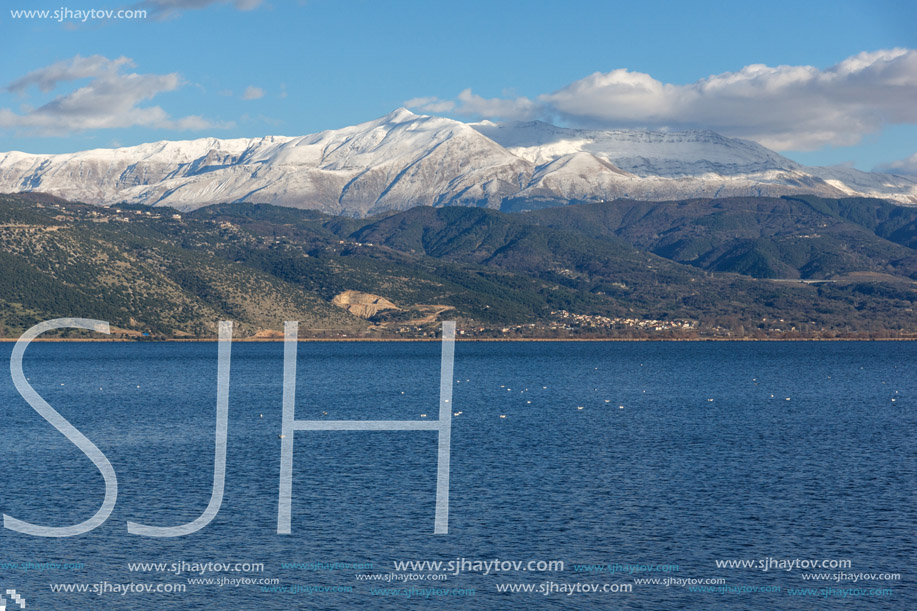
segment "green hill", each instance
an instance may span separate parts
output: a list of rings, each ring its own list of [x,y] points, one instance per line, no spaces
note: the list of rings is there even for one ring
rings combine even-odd
[[[858,272],[889,274],[917,280],[917,260],[913,249],[917,244],[917,208],[904,208],[881,200],[858,198],[835,200],[807,196],[791,198],[724,198],[655,203],[622,200],[606,204],[590,204],[528,212],[521,215],[536,225],[572,231],[600,239],[622,239],[633,245],[670,259],[706,270],[738,273],[760,278],[834,279]]]
[[[125,336],[212,337],[218,320],[233,319],[241,336],[277,334],[285,320],[299,320],[302,336],[422,337],[435,334],[440,319],[457,319],[465,336],[602,337],[880,337],[917,335],[915,231],[917,212],[874,200],[847,200],[750,198],[656,203],[621,201],[508,214],[480,208],[420,208],[362,220],[265,205],[224,204],[181,215],[170,209],[130,207],[104,209],[35,196],[0,196],[0,331],[9,338],[38,321],[67,315],[107,319]],[[384,297],[398,306],[361,319],[331,301],[346,290]],[[798,278],[825,282],[786,282]]]

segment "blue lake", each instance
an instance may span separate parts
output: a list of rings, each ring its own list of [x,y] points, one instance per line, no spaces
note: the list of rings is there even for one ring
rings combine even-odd
[[[455,354],[449,534],[433,536],[438,435],[431,431],[295,433],[291,535],[277,535],[283,357],[281,343],[237,343],[232,345],[226,490],[219,514],[205,529],[181,538],[155,539],[127,534],[126,521],[170,527],[197,519],[207,505],[212,487],[217,367],[217,343],[32,343],[23,368],[36,391],[105,453],[118,475],[118,502],[108,521],[90,533],[72,538],[39,538],[0,528],[0,585],[23,596],[30,609],[370,609],[403,607],[625,609],[917,609],[917,342],[641,342],[457,342]],[[399,420],[437,418],[439,398],[439,343],[300,343],[296,418]],[[73,525],[93,515],[105,494],[101,475],[85,455],[40,417],[17,393],[7,372],[0,380],[0,511],[16,518],[43,525]],[[443,567],[395,568],[404,561],[444,561]],[[13,344],[0,344],[0,358],[8,363]],[[730,561],[750,561],[751,567],[724,566]]]

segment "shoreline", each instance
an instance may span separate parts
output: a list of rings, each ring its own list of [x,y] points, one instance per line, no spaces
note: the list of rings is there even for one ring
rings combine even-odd
[[[708,342],[902,342],[917,341],[917,337],[897,338],[722,338],[718,337],[704,338],[460,338],[456,337],[455,342],[626,342],[657,342],[661,343]],[[30,341],[48,343],[216,343],[218,338],[179,338],[157,339],[91,338],[39,338]],[[398,343],[413,342],[440,342],[441,338],[300,338],[296,341],[300,343],[317,342],[375,342],[379,343],[392,342]],[[284,338],[233,338],[233,343],[284,343]],[[0,343],[15,343],[19,338],[0,338]]]

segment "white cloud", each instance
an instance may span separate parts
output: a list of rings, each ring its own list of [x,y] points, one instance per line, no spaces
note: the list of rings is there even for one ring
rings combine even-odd
[[[242,96],[242,100],[255,100],[264,97],[265,91],[261,88],[253,86],[247,87]]]
[[[140,106],[144,102],[162,93],[176,90],[184,84],[178,74],[141,74],[124,72],[123,68],[134,66],[131,60],[123,57],[113,60],[100,56],[85,58],[77,56],[30,73],[6,86],[7,90],[25,94],[32,85],[46,92],[55,89],[59,84],[89,78],[89,83],[60,95],[36,109],[25,105],[18,113],[8,108],[0,108],[0,128],[12,128],[40,135],[53,136],[88,130],[139,126],[177,130],[197,130],[228,126],[224,124],[216,124],[198,115],[174,118],[159,106]]]
[[[421,98],[413,98],[404,102],[404,107],[420,110],[425,112],[442,113],[447,113],[453,111],[456,105],[453,101],[443,100],[436,97],[423,97]]]
[[[684,85],[664,83],[647,74],[622,69],[592,74],[556,91],[533,98],[483,98],[466,89],[453,101],[427,97],[411,100],[419,110],[506,119],[559,119],[575,125],[590,127],[636,127],[716,130],[726,135],[754,140],[777,150],[812,150],[828,145],[851,145],[888,124],[917,123],[917,51],[904,48],[861,53],[824,70],[809,66],[783,66],[749,65],[738,71],[718,74]]]
[[[902,175],[917,176],[917,153],[908,157],[908,158],[880,165],[874,170],[876,171]]]
[[[221,4],[232,4],[236,9],[246,11],[255,9],[262,4],[264,0],[146,0],[134,6],[150,11],[149,16],[155,19],[166,19],[179,15],[182,11],[202,9]]]
[[[70,59],[61,61],[46,67],[33,71],[9,84],[6,89],[11,92],[22,92],[31,86],[36,86],[42,91],[47,92],[53,90],[59,83],[117,73],[122,66],[133,67],[133,63],[127,57],[122,57],[112,60],[100,55],[95,55],[88,57],[78,55]]]
[[[458,114],[501,118],[524,119],[538,115],[542,110],[535,102],[523,97],[513,99],[497,98],[485,98],[473,93],[471,89],[464,89],[457,97],[456,101],[444,100],[437,97],[429,97],[413,98],[403,103],[406,107],[426,112],[443,113],[453,112]]]
[[[458,96],[458,101],[464,113],[486,116],[494,116],[499,117],[512,116],[521,119],[528,119],[538,114],[539,110],[536,103],[524,97],[518,97],[514,99],[505,99],[497,98],[487,99],[475,94],[469,89],[465,89]]]

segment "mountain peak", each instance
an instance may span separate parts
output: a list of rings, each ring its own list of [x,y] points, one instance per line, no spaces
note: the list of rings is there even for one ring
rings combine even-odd
[[[0,192],[42,191],[73,201],[105,205],[129,203],[193,209],[215,203],[248,202],[312,208],[335,214],[359,216],[423,205],[465,205],[493,207],[563,205],[572,201],[611,201],[620,197],[655,201],[696,197],[813,194],[831,197],[866,194],[917,206],[917,179],[833,169],[806,168],[757,144],[704,131],[670,132],[619,129],[609,131],[572,129],[541,122],[504,123],[465,123],[446,117],[419,115],[401,106],[383,117],[356,125],[299,137],[268,137],[221,140],[208,138],[179,142],[164,141],[117,149],[102,149],[57,155],[0,154]]]
[[[414,120],[422,116],[416,114],[404,107],[399,107],[383,117],[384,121],[388,123],[402,123]]]

